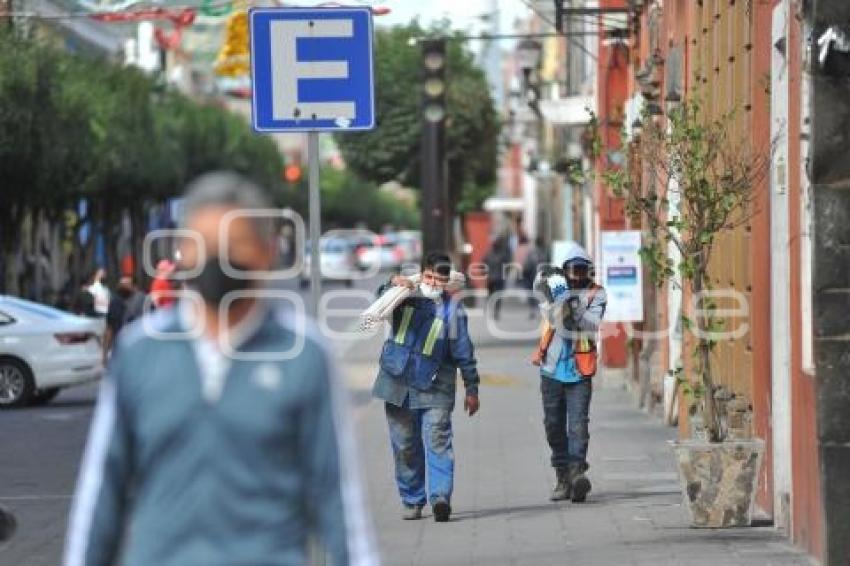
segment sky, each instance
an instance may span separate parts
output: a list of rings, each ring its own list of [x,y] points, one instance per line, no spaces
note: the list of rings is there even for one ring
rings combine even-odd
[[[372,2],[372,4],[385,6],[393,10],[390,14],[376,19],[377,24],[382,25],[405,24],[417,16],[424,25],[448,16],[455,28],[462,30],[469,29],[474,32],[484,31],[486,25],[480,21],[479,16],[490,11],[494,0],[385,0]],[[501,32],[507,32],[512,29],[512,23],[515,18],[528,16],[528,8],[519,0],[497,0]]]
[[[493,4],[498,5],[500,29],[503,34],[511,31],[513,22],[516,18],[526,18],[530,11],[522,0],[349,0],[338,2],[344,5],[366,5],[388,7],[392,13],[375,18],[376,25],[387,26],[405,24],[418,17],[423,25],[449,17],[455,29],[477,33],[485,31],[487,24],[480,21],[479,16],[490,11]],[[325,0],[302,0],[296,3],[305,6],[325,3]]]

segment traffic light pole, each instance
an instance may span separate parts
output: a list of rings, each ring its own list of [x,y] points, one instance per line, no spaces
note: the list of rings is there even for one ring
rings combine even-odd
[[[444,152],[444,128],[442,123],[430,123],[426,121],[423,125],[422,150],[422,223],[423,247],[425,251],[448,251],[449,240],[448,195],[446,168],[446,162]]]
[[[423,246],[425,252],[442,251],[450,253],[450,227],[447,166],[445,147],[445,126],[447,114],[446,101],[446,43],[444,39],[429,39],[421,42],[422,50],[422,119],[421,164],[422,220]]]
[[[319,147],[319,133],[311,130],[308,134],[309,189],[309,231],[311,244],[310,249],[310,281],[311,285],[310,304],[310,314],[314,317],[318,316],[319,304],[321,292],[321,276],[320,247],[319,243],[321,231],[321,221]]]

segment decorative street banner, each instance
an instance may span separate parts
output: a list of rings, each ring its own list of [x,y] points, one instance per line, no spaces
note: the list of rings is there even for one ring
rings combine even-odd
[[[602,231],[600,241],[601,267],[601,282],[607,290],[608,304],[604,320],[611,322],[638,322],[643,320],[642,281],[641,259],[639,253],[641,246],[641,235],[639,231]]]

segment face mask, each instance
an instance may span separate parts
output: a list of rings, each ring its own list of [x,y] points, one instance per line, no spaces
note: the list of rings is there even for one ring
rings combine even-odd
[[[419,284],[420,291],[423,296],[430,299],[435,300],[441,297],[442,293],[441,289],[422,283]]]
[[[219,305],[225,296],[231,292],[249,289],[252,285],[251,280],[234,278],[225,273],[221,262],[218,257],[213,256],[208,259],[199,274],[187,282],[194,290],[198,292],[207,304],[212,306]],[[232,268],[238,271],[245,271],[246,269],[238,264],[231,263]]]

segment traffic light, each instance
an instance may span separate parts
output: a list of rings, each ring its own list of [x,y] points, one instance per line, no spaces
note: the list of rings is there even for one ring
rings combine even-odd
[[[446,44],[444,39],[429,39],[421,41],[422,57],[422,121],[421,162],[421,192],[423,239],[424,249],[428,251],[441,250],[448,250],[450,243],[450,226],[448,190],[448,174],[445,144],[445,131],[447,118]]]
[[[299,164],[290,164],[285,167],[284,172],[284,178],[288,183],[292,184],[296,184],[301,180],[302,176],[302,170]]]
[[[425,121],[431,123],[442,123],[446,116],[446,62],[445,41],[441,39],[422,40],[423,88],[423,106],[422,110]]]

